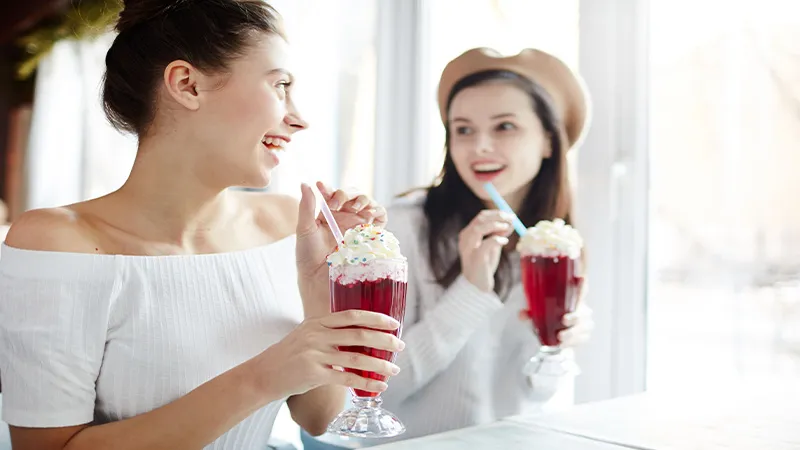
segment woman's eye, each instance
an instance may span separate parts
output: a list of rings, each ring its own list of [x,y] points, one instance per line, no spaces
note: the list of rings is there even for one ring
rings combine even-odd
[[[471,128],[465,126],[461,126],[456,128],[456,134],[459,135],[467,135],[472,134],[472,132]]]
[[[281,81],[277,83],[276,87],[277,87],[284,90],[288,90],[292,83],[288,81]]]
[[[507,131],[515,129],[516,127],[515,125],[509,122],[502,122],[497,126],[497,130],[502,131]]]

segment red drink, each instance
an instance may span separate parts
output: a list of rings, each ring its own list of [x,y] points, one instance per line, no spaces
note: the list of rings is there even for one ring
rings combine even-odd
[[[576,271],[577,260],[564,256],[558,257],[523,255],[521,259],[522,281],[524,289],[528,302],[528,313],[534,324],[534,330],[543,346],[557,348],[560,343],[558,339],[558,333],[566,328],[562,322],[564,315],[575,310],[582,279]]]
[[[401,323],[401,327],[391,333],[400,338],[405,311],[407,283],[406,278],[406,261],[374,260],[365,264],[331,267],[331,274],[330,288],[332,313],[353,309],[364,310],[381,313],[392,317]],[[346,346],[338,348],[340,351],[355,352],[393,362],[397,353],[361,346]],[[374,372],[348,368],[343,368],[347,371],[366,377],[386,382],[388,377]],[[356,397],[378,397],[377,393],[353,389]]]
[[[330,301],[332,313],[348,310],[362,310],[384,314],[400,322],[400,327],[390,333],[400,338],[406,305],[407,279],[407,262],[400,252],[399,243],[393,234],[372,224],[362,224],[346,231],[340,246],[328,257],[330,284]],[[391,437],[405,433],[405,426],[394,414],[380,407],[382,400],[379,393],[355,389],[351,389],[354,395],[352,399],[353,406],[340,413],[328,426],[328,432],[345,436],[368,438]],[[344,352],[359,353],[367,356],[394,362],[397,353],[364,346],[341,346],[338,350]],[[345,371],[367,378],[387,382],[388,377],[369,371],[344,367]]]
[[[402,323],[405,310],[405,302],[407,283],[386,278],[380,280],[356,282],[344,285],[331,279],[331,306],[332,312],[336,312],[353,309],[365,310],[389,315],[401,323],[401,327],[391,333],[399,338],[402,330]],[[338,350],[348,352],[355,352],[393,362],[397,353],[360,346],[343,346]],[[363,377],[375,379],[384,382],[388,380],[386,376],[373,372],[356,369],[344,368],[349,372],[355,373]],[[377,393],[354,389],[355,395],[361,397],[376,397]]]

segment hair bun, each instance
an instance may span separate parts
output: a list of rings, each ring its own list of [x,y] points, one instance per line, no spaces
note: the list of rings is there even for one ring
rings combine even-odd
[[[135,26],[153,19],[185,4],[189,2],[188,0],[124,0],[124,5],[123,9],[120,13],[116,28],[119,33]]]

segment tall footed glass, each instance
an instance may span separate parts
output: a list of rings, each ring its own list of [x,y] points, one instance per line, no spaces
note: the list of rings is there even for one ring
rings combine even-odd
[[[399,321],[402,325],[392,333],[399,338],[401,335],[406,303],[407,279],[407,263],[405,259],[375,259],[364,262],[347,261],[343,264],[331,264],[329,268],[330,282],[331,308],[332,312],[356,309],[381,313],[390,316]],[[405,432],[405,426],[394,414],[382,408],[380,394],[351,388],[353,406],[339,414],[328,427],[328,432],[340,435],[369,438],[377,438],[397,436]],[[338,347],[340,351],[355,352],[394,362],[397,353],[361,346]],[[347,368],[343,369],[361,376],[387,382],[387,377],[373,372]]]
[[[541,221],[521,238],[518,247],[521,257],[521,273],[523,287],[528,305],[528,314],[532,321],[534,331],[540,342],[541,346],[536,356],[530,359],[523,370],[527,375],[532,376],[540,374],[558,376],[566,374],[578,375],[579,369],[573,360],[564,356],[558,334],[567,328],[563,323],[564,315],[575,311],[583,282],[581,262],[582,239],[574,229],[557,218],[554,222]]]
[[[534,330],[541,344],[538,354],[527,363],[524,370],[527,375],[546,374],[557,376],[567,373],[576,374],[580,371],[574,362],[563,356],[558,333],[566,328],[562,322],[565,314],[575,311],[582,280],[579,274],[579,259],[572,259],[567,256],[553,257],[523,255],[521,259],[523,288],[528,301],[528,313],[533,323]]]

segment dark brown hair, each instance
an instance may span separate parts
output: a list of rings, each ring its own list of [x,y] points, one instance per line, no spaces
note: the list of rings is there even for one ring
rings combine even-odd
[[[167,65],[176,60],[184,60],[207,73],[224,72],[232,60],[243,55],[258,34],[276,34],[286,38],[278,13],[263,0],[125,0],[116,28],[118,34],[106,56],[106,69],[103,85],[103,106],[108,119],[117,129],[143,135],[154,118],[157,87]]]
[[[550,157],[542,160],[541,166],[529,189],[517,214],[525,226],[534,226],[539,220],[561,218],[570,224],[572,202],[567,170],[565,141],[559,126],[559,121],[547,92],[535,82],[512,72],[500,70],[489,70],[469,75],[454,85],[447,102],[448,112],[453,98],[464,89],[492,82],[505,82],[519,88],[530,97],[532,107],[550,139],[552,153]],[[423,208],[427,221],[427,243],[430,263],[438,284],[448,288],[461,273],[461,263],[457,248],[457,235],[486,205],[473,193],[458,174],[450,153],[451,136],[449,127],[445,124],[445,161],[439,177],[440,182],[429,188]],[[510,258],[504,249],[495,277],[495,292],[504,298],[513,284]]]

